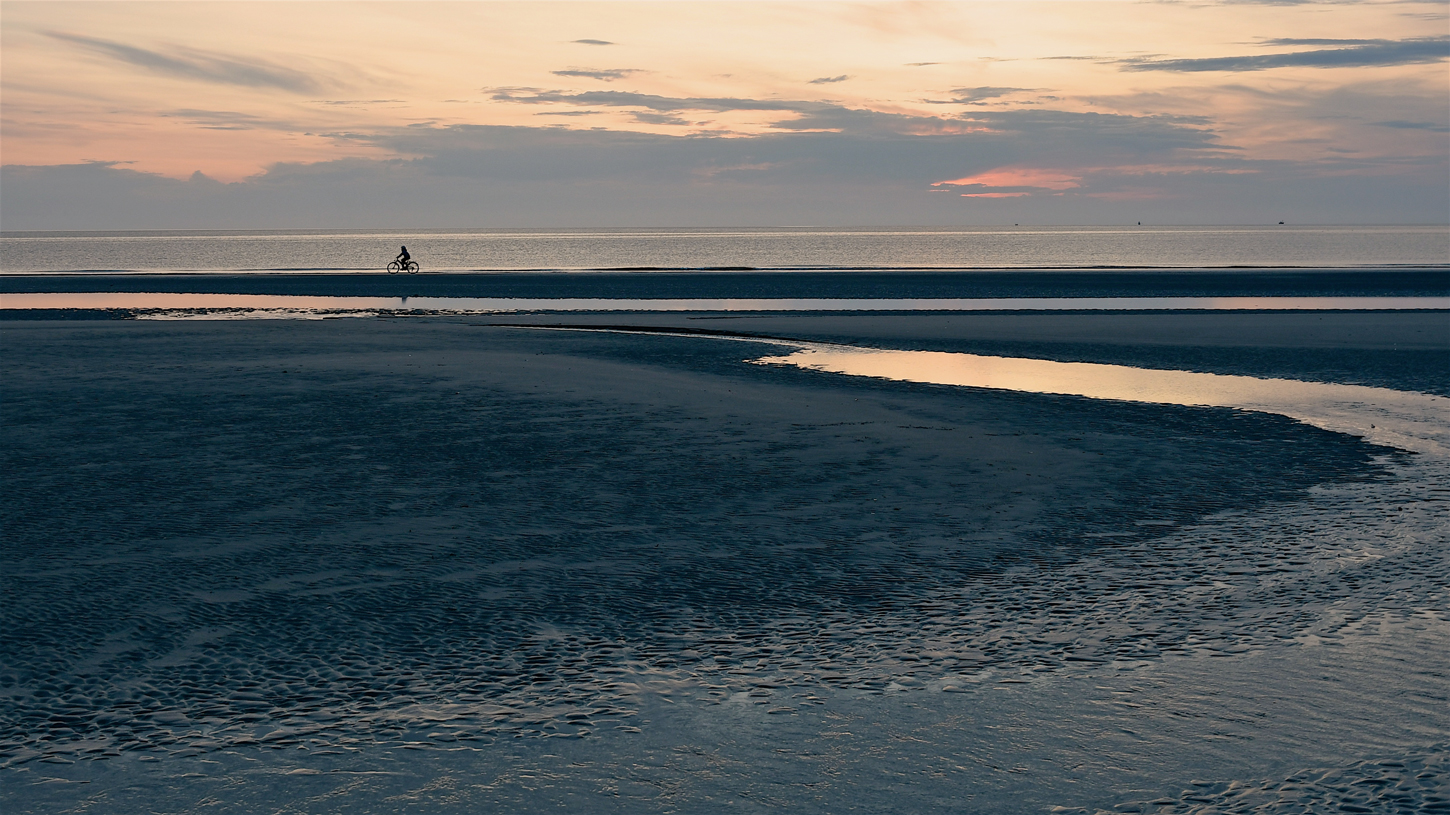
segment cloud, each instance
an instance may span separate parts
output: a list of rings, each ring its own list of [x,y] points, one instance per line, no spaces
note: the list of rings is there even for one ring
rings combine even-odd
[[[966,132],[984,128],[952,119],[880,112],[848,108],[831,103],[806,100],[754,99],[727,97],[671,97],[623,91],[589,91],[576,93],[513,88],[493,89],[492,100],[527,104],[558,104],[639,108],[661,114],[676,114],[686,111],[718,112],[745,111],[777,112],[796,115],[770,124],[771,129],[798,131],[813,130],[894,133]],[[638,121],[657,123],[647,118]]]
[[[575,69],[552,71],[553,75],[568,77],[589,78],[607,82],[625,78],[637,73],[644,73],[639,69]]]
[[[581,92],[501,87],[483,94],[544,117],[531,126],[424,125],[322,134],[366,147],[376,158],[280,164],[239,183],[167,178],[110,164],[4,168],[0,218],[8,229],[92,229],[416,226],[682,226],[805,223],[969,223],[974,218],[1089,223],[1143,218],[1142,202],[1152,200],[1157,220],[1211,222],[1256,217],[1271,208],[1301,221],[1419,220],[1447,211],[1444,156],[1416,156],[1392,167],[1376,159],[1256,163],[1237,156],[1233,145],[1222,144],[1211,120],[1193,116],[1138,116],[1043,109],[973,108],[934,115],[885,112],[811,100],[665,96],[603,89]],[[1432,123],[1435,109],[1372,108],[1350,99],[1357,121],[1411,129]],[[719,111],[758,111],[771,115],[752,133],[713,133],[687,127]],[[272,123],[229,111],[177,110],[201,126],[266,128]],[[682,127],[673,133],[590,128],[576,117],[611,111],[646,125]],[[1014,88],[958,88],[963,96],[1010,93]]]
[[[1259,44],[1274,46],[1293,46],[1300,45],[1337,46],[1383,44],[1393,42],[1388,40],[1366,39],[1303,38],[1272,38],[1264,40]]]
[[[832,77],[823,77],[810,80],[808,84],[818,85],[821,84],[829,84],[843,82],[853,78],[848,75],[839,75]]]
[[[938,62],[916,62],[914,63],[905,63],[909,67],[923,67],[936,65],[943,64]]]
[[[614,42],[595,39],[586,39],[588,38],[571,41],[571,42],[577,44],[582,44],[594,46],[606,46],[615,45]]]
[[[1218,5],[1254,5],[1277,6],[1316,5],[1343,4],[1356,2],[1359,0],[1216,0]],[[1177,2],[1180,0],[1158,0],[1158,2]]]
[[[984,125],[1010,138],[1027,138],[1036,149],[1049,149],[1065,155],[1077,154],[1079,144],[1091,151],[1111,150],[1146,155],[1175,151],[1230,150],[1234,148],[1219,144],[1217,135],[1208,127],[1212,122],[1203,116],[1137,116],[1045,110],[1012,110],[971,114],[970,120]]]
[[[680,136],[629,131],[458,125],[422,128],[397,128],[375,135],[369,142],[378,149],[415,158],[415,165],[439,176],[501,179],[636,179],[640,183],[694,177],[699,167],[771,164],[771,183],[811,188],[840,183],[903,184],[922,191],[941,179],[957,179],[1007,166],[1029,166],[1030,156],[1051,155],[1059,166],[1141,163],[1148,159],[1165,165],[1191,156],[1223,154],[1215,134],[1193,117],[1141,117],[1042,110],[985,112],[970,119],[903,116],[820,105],[799,119],[755,135],[694,133]],[[641,101],[651,104],[628,111],[651,124],[681,124],[670,118],[704,103],[602,91],[564,96],[573,101],[593,100],[592,111],[611,101],[627,108]],[[721,109],[753,109],[766,103],[749,100],[715,100]],[[769,109],[795,111],[800,107],[768,99]]]
[[[860,136],[960,136],[972,133],[1032,132],[1051,140],[1076,138],[1086,133],[1112,134],[1128,149],[1158,149],[1152,145],[1163,143],[1174,149],[1201,149],[1215,146],[1215,136],[1205,129],[1210,119],[1191,116],[1135,116],[1043,110],[986,111],[958,116],[932,116],[882,112],[808,100],[768,99],[761,100],[730,97],[671,97],[623,91],[589,91],[576,93],[519,88],[493,88],[492,100],[528,104],[559,104],[596,107],[639,108],[657,113],[755,111],[795,114],[767,125],[768,130],[803,132],[818,131],[847,133]],[[1070,151],[1076,149],[1069,141],[1054,149]]]
[[[1376,40],[1341,48],[1335,48],[1280,54],[1180,59],[1137,58],[1117,61],[1122,70],[1138,71],[1204,72],[1209,71],[1240,72],[1266,70],[1284,67],[1377,67],[1440,62],[1450,58],[1450,36],[1393,41]]]
[[[1443,122],[1428,122],[1397,120],[1371,122],[1370,124],[1378,126],[1399,129],[1427,130],[1433,132],[1450,132],[1450,126]]]
[[[944,101],[929,100],[931,104],[960,104],[979,105],[988,104],[985,100],[996,99],[1022,92],[1032,92],[1038,89],[992,86],[982,86],[978,87],[967,87],[951,89],[954,98]]]
[[[794,118],[785,118],[768,125],[769,129],[795,131],[835,131],[861,133],[867,132],[922,135],[952,133],[959,134],[987,129],[987,125],[969,123],[958,119],[881,112],[848,108],[832,103],[807,100],[753,99],[726,97],[669,97],[625,91],[592,91],[575,93],[512,88],[500,88],[493,91],[493,100],[530,104],[560,104],[641,108],[659,113],[676,114],[685,111],[723,112],[736,111],[759,111],[795,114]]]
[[[635,121],[643,124],[658,125],[688,125],[692,123],[679,117],[664,113],[660,113],[643,111],[636,111],[631,114]]]
[[[1020,91],[1027,91],[1032,89],[1008,87],[981,86],[979,87],[966,87],[952,89],[951,93],[957,96],[960,101],[974,101],[982,99],[997,98]]]
[[[739,173],[766,172],[774,169],[781,165],[766,162],[751,164],[740,164],[728,166],[712,166],[702,167],[695,170],[695,175],[702,178],[711,179],[724,175]]]
[[[831,106],[819,103],[772,100],[755,100],[725,97],[709,98],[669,97],[625,91],[593,91],[574,93],[559,91],[536,91],[529,89],[499,88],[492,91],[492,100],[529,104],[553,104],[558,103],[623,107],[639,107],[662,112],[674,112],[692,110],[720,112],[746,110],[797,111]]]
[[[1190,121],[1036,110],[984,112],[975,118],[989,129],[967,133],[900,134],[861,128],[835,132],[770,132],[755,136],[671,135],[610,130],[464,125],[400,128],[349,136],[405,157],[280,164],[240,183],[167,178],[110,163],[41,167],[6,166],[0,172],[0,218],[8,229],[290,228],[541,226],[720,226],[786,224],[958,224],[1030,219],[1038,223],[1107,223],[1143,219],[1143,201],[1152,201],[1154,219],[1180,223],[1238,223],[1250,220],[1357,223],[1420,222],[1450,213],[1446,157],[1430,155],[1389,167],[1379,160],[1326,162],[1248,161],[1218,149],[1212,132]]]
[[[88,51],[160,74],[182,79],[254,88],[272,88],[295,93],[312,93],[323,89],[323,83],[303,72],[260,59],[218,55],[187,48],[175,48],[170,55],[107,40],[57,32],[43,32],[49,37],[76,45]]]
[[[1025,167],[1001,167],[989,171],[962,178],[933,182],[931,186],[936,187],[948,186],[971,189],[973,191],[962,195],[988,197],[1023,196],[1039,190],[1061,191],[1081,187],[1083,179],[1081,173],[1073,173],[1060,170]]]
[[[270,119],[236,111],[221,111],[194,109],[178,109],[158,114],[164,118],[174,118],[183,119],[203,129],[224,130],[248,130],[263,129],[296,132],[302,129],[294,122]]]

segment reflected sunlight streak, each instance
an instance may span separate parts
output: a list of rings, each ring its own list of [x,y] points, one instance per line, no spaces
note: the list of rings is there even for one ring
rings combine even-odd
[[[787,365],[810,370],[903,381],[1150,403],[1236,408],[1284,415],[1322,429],[1354,435],[1375,443],[1443,458],[1450,456],[1450,398],[1376,387],[1130,367],[1095,363],[1072,363],[943,352],[887,350],[818,345],[805,347],[791,354],[754,359],[754,363]]]

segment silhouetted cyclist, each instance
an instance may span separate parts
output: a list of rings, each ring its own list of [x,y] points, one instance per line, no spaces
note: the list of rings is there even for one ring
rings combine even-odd
[[[406,246],[402,246],[399,255],[395,258],[399,263],[405,266],[411,258]]]

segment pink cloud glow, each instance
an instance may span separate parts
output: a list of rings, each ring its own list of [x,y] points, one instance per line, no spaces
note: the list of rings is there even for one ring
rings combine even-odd
[[[970,186],[977,185],[985,187],[1029,187],[1056,190],[1065,190],[1079,187],[1083,177],[1058,170],[1014,167],[1002,167],[972,176],[957,179],[934,182],[932,186]]]

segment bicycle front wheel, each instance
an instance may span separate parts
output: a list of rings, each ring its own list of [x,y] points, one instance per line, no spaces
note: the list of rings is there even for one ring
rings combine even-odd
[[[402,268],[401,264],[396,261],[388,263],[387,272],[390,274],[395,274],[400,272]]]

